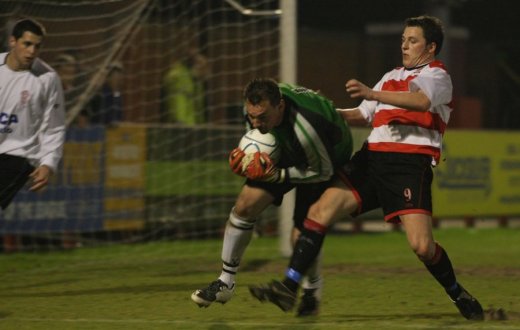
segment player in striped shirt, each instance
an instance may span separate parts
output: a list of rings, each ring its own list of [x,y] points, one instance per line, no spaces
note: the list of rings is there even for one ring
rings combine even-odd
[[[15,23],[9,40],[10,52],[0,54],[0,208],[5,209],[22,186],[30,179],[31,183],[30,190],[35,191],[41,190],[48,184],[50,177],[56,170],[61,157],[65,134],[65,122],[63,92],[60,80],[56,72],[38,57],[45,34],[45,28],[39,23],[30,19],[23,19]]]
[[[260,301],[271,301],[285,311],[293,308],[300,278],[320,250],[328,227],[335,221],[349,215],[357,215],[382,206],[385,221],[402,223],[411,248],[433,276],[444,288],[463,316],[468,319],[483,320],[482,306],[457,282],[452,264],[445,250],[434,240],[432,232],[432,206],[431,185],[433,176],[431,167],[438,163],[441,151],[442,138],[452,110],[452,81],[443,64],[435,58],[442,48],[443,38],[442,23],[436,18],[428,15],[406,19],[401,43],[402,59],[403,66],[386,73],[373,89],[352,78],[346,84],[346,91],[352,97],[364,100],[357,108],[339,111],[349,124],[370,123],[373,128],[363,148],[355,154],[347,169],[347,175],[337,182],[340,189],[327,189],[318,202],[311,206],[300,237],[296,244],[285,278],[282,282],[273,281],[266,286],[252,286],[249,291]]]

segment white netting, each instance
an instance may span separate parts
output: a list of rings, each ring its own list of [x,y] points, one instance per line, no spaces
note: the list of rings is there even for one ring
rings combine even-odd
[[[43,194],[32,194],[23,189],[12,204],[0,217],[0,229],[4,235],[4,245],[22,239],[26,246],[54,240],[59,243],[96,242],[101,238],[143,239],[161,236],[190,237],[213,236],[221,231],[242,180],[232,175],[227,166],[227,153],[235,146],[243,133],[241,92],[247,81],[258,76],[279,77],[279,0],[228,1],[222,0],[194,0],[14,1],[0,0],[0,38],[6,51],[10,27],[19,17],[31,17],[43,23],[48,33],[40,56],[60,73],[65,89],[69,128],[62,167],[52,183]]]

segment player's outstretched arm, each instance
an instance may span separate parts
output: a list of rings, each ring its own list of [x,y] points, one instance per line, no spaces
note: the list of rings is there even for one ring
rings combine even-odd
[[[335,109],[349,125],[350,126],[360,126],[364,127],[368,125],[369,123],[363,116],[359,108],[353,108],[339,109]]]
[[[431,102],[427,95],[420,90],[412,92],[402,92],[380,91],[371,89],[356,79],[351,79],[345,84],[347,93],[353,98],[360,98],[369,101],[375,101],[410,110],[421,111],[428,111],[431,106]]]

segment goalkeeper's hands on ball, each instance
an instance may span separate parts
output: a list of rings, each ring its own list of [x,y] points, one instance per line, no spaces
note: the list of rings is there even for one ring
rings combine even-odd
[[[243,161],[245,154],[240,148],[236,148],[231,151],[231,152],[229,156],[229,164],[232,171],[236,174],[242,176],[246,176],[244,172]]]
[[[234,148],[229,155],[229,164],[231,169],[235,174],[246,177],[251,180],[275,183],[283,183],[286,177],[284,169],[277,168],[267,153],[258,152],[246,154],[239,148]]]
[[[273,183],[282,183],[286,180],[285,169],[281,169],[276,167],[274,163],[267,153],[261,152],[257,152],[255,153],[246,155],[242,161],[243,163],[243,171],[246,177],[252,180],[268,182]]]

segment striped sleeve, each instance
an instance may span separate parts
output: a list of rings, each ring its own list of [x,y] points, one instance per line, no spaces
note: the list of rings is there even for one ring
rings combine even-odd
[[[287,173],[289,177],[289,181],[293,183],[304,183],[321,182],[330,179],[333,173],[333,163],[321,138],[319,133],[315,128],[305,117],[298,113],[294,125],[294,130],[297,138],[306,156],[308,162],[305,167],[298,167],[294,166],[287,169]]]

